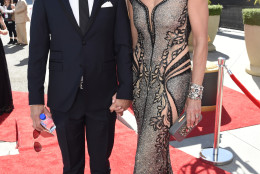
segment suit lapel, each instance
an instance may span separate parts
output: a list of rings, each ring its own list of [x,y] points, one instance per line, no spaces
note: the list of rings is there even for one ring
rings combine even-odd
[[[77,22],[74,16],[72,9],[70,5],[69,0],[57,0],[59,1],[61,6],[67,17],[68,18],[75,29],[79,34],[80,35],[83,37],[83,35]]]
[[[86,35],[93,23],[101,7],[103,0],[94,0],[94,2],[91,14],[87,27],[85,35]]]

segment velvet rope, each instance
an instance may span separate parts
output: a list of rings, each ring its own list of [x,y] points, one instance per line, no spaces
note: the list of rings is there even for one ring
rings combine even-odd
[[[245,94],[259,109],[260,107],[260,102],[246,89],[242,84],[234,75],[235,74],[230,73],[230,72],[229,70],[229,74],[231,78],[237,85]]]

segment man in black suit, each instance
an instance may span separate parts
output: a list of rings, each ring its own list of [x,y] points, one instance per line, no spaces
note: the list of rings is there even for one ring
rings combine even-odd
[[[34,128],[42,132],[39,116],[42,112],[52,117],[57,127],[57,133],[59,145],[61,150],[64,164],[63,173],[74,174],[84,174],[85,156],[85,134],[87,139],[88,151],[90,158],[90,165],[91,173],[100,174],[110,173],[109,157],[111,153],[113,145],[116,114],[122,115],[122,112],[128,108],[132,99],[132,52],[130,27],[125,0],[36,0],[34,3],[31,25],[28,73],[29,101]],[[44,106],[44,83],[46,70],[46,66],[49,51],[49,75],[48,98],[47,104],[51,111],[50,113]]]

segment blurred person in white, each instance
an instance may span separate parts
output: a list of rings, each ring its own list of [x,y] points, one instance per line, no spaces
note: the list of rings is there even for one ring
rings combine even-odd
[[[26,1],[24,0],[18,0],[17,4],[16,4],[14,12],[15,16],[16,29],[18,38],[18,44],[22,46],[28,44],[27,35],[26,26],[26,22],[29,22],[30,20],[28,16],[27,5]]]

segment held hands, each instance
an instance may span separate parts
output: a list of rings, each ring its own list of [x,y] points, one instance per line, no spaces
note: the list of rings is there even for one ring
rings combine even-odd
[[[128,109],[130,107],[131,101],[132,100],[117,99],[116,97],[116,93],[112,98],[112,105],[110,107],[110,112],[114,112],[114,110],[117,114],[117,116],[122,116],[124,111]]]
[[[30,108],[31,112],[31,116],[33,123],[33,128],[39,131],[44,131],[45,129],[41,126],[40,121],[41,123],[40,114],[44,113],[46,116],[51,117],[52,117],[51,113],[49,111],[46,107],[43,106],[45,105],[31,105]]]
[[[185,105],[185,108],[187,116],[187,127],[190,128],[196,126],[198,124],[201,114],[201,100],[196,100],[188,98]]]

